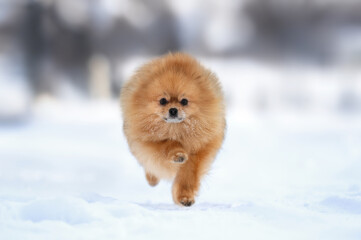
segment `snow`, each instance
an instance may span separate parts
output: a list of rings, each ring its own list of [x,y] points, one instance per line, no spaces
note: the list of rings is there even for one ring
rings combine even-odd
[[[228,103],[226,140],[210,172],[203,181],[201,190],[195,205],[190,208],[184,208],[174,205],[171,198],[171,182],[162,182],[154,188],[148,186],[143,171],[129,151],[122,130],[121,116],[118,101],[81,101],[41,99],[35,104],[33,115],[29,122],[0,125],[0,239],[182,239],[186,238],[215,239],[361,239],[361,128],[359,110],[346,114],[339,111],[337,100],[343,90],[342,77],[319,69],[300,72],[297,79],[306,79],[300,95],[309,100],[299,108],[278,98],[288,87],[283,89],[290,74],[270,67],[247,63],[215,61],[209,60],[208,65],[218,73],[223,83]],[[259,86],[268,98],[264,108],[258,109],[257,100]],[[352,89],[356,92],[360,90],[355,80]],[[339,87],[329,87],[325,78]]]

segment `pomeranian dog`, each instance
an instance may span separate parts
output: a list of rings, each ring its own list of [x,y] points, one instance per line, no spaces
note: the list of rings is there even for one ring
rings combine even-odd
[[[145,175],[149,185],[153,186],[157,185],[160,179],[174,179],[172,190],[173,201],[177,204],[190,207],[194,202],[199,189],[202,176],[207,173],[224,139],[225,124],[225,113],[223,95],[218,79],[212,72],[205,68],[196,60],[187,54],[176,53],[166,55],[141,66],[121,90],[121,103],[124,121],[124,132],[132,153],[143,167],[145,171]]]

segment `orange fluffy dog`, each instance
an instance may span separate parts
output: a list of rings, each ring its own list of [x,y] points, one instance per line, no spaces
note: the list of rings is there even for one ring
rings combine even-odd
[[[190,206],[195,202],[194,198],[199,190],[201,177],[208,171],[223,141],[225,126],[225,114],[222,91],[216,76],[189,55],[177,53],[167,55],[152,61],[141,67],[122,88],[121,99],[124,121],[124,131],[131,151],[145,170],[146,179],[151,186],[156,186],[161,178],[174,179],[172,191],[174,202],[186,206]]]

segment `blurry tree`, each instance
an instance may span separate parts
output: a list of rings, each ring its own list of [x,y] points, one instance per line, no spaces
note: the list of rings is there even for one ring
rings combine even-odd
[[[253,54],[272,57],[289,56],[311,60],[315,60],[320,63],[327,63],[334,62],[339,57],[336,48],[338,48],[338,41],[343,37],[347,38],[347,35],[342,36],[341,29],[346,29],[352,26],[358,26],[357,31],[361,31],[361,1],[343,1],[321,0],[316,1],[300,0],[293,1],[273,0],[253,0],[248,2],[245,8],[246,13],[255,27],[255,33],[251,48]]]
[[[44,9],[42,5],[38,2],[34,1],[30,1],[25,4],[24,8],[25,12],[23,16],[22,29],[22,36],[24,52],[25,66],[30,83],[32,88],[35,93],[39,93],[46,90],[46,80],[41,78],[41,62],[44,52],[44,46],[45,42],[44,35],[42,29],[42,23],[44,15]]]
[[[150,2],[143,0],[134,0],[122,6],[123,1],[116,2],[115,7],[120,8],[120,14],[112,16],[106,24],[100,24],[99,15],[105,14],[98,5],[102,2],[87,0],[79,0],[75,3],[68,0],[56,0],[52,1],[29,1],[25,2],[21,16],[23,20],[21,24],[25,64],[30,82],[34,92],[38,94],[43,92],[56,93],[60,81],[68,79],[86,94],[90,93],[90,78],[88,69],[89,63],[94,55],[100,55],[106,57],[109,61],[113,93],[118,94],[122,79],[117,79],[116,69],[125,59],[135,55],[157,55],[179,49],[176,24],[172,15],[162,0],[158,0]]]

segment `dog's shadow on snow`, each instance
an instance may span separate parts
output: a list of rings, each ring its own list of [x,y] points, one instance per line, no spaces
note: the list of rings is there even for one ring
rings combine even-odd
[[[203,211],[211,209],[219,209],[217,210],[225,209],[229,209],[233,207],[233,205],[231,204],[222,204],[212,203],[200,202],[202,203],[197,203],[193,205],[190,207],[184,207],[171,203],[134,203],[137,205],[141,207],[145,208],[149,210],[154,210],[173,211],[177,211],[192,210]]]

